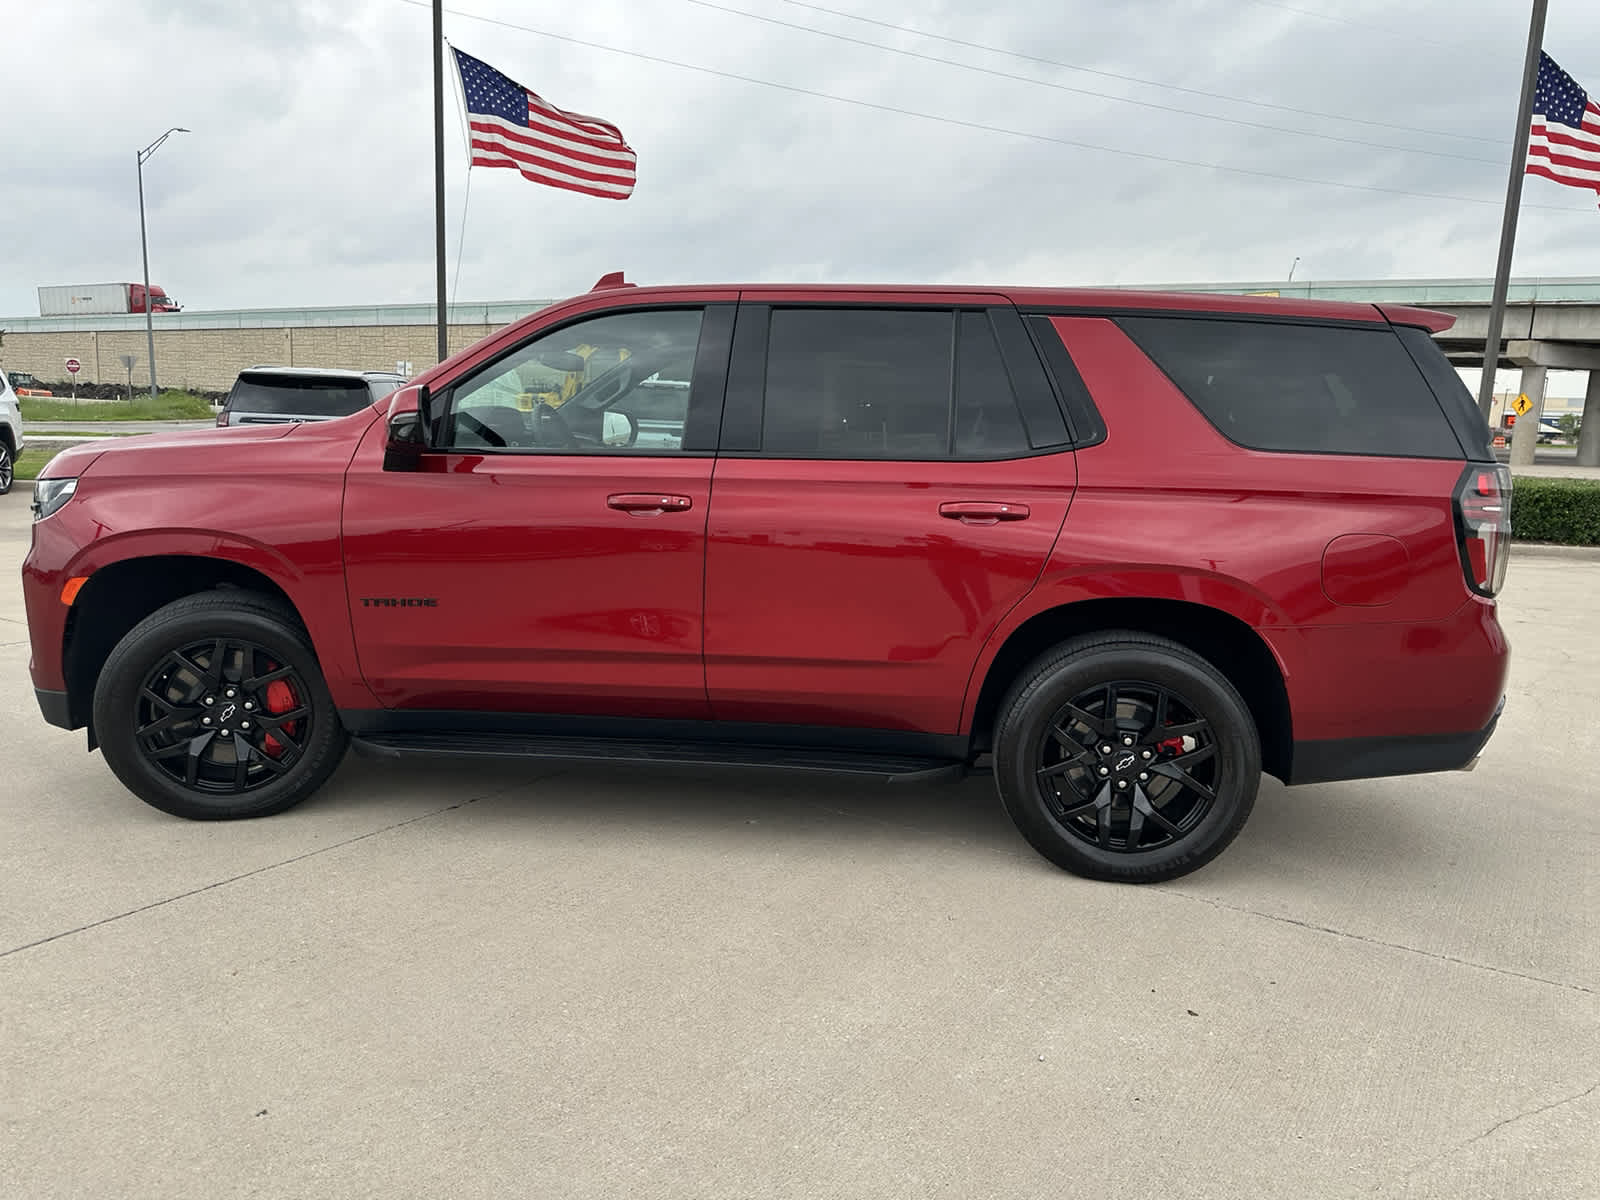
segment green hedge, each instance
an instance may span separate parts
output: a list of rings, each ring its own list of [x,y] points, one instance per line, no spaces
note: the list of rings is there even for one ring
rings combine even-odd
[[[1520,476],[1514,479],[1511,515],[1512,536],[1515,540],[1548,542],[1569,545],[1600,546],[1600,481]]]

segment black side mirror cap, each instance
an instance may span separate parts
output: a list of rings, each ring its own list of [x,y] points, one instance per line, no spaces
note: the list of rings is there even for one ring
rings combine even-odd
[[[425,426],[423,416],[419,411],[406,411],[389,418],[387,433],[388,437],[383,466],[386,471],[419,471],[423,453],[426,449]]]

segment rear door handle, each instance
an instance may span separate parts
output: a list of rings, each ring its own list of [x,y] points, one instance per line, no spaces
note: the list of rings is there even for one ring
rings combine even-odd
[[[658,515],[668,512],[682,512],[692,508],[692,497],[681,495],[665,495],[658,493],[622,493],[609,495],[607,501],[609,507],[636,515]]]
[[[1032,514],[1029,506],[1024,504],[995,502],[944,502],[939,507],[940,516],[970,524],[993,524],[1003,521],[1017,521],[1026,519]]]

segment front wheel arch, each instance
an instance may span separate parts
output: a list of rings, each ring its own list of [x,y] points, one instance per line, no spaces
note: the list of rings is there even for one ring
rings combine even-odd
[[[115,645],[142,620],[176,599],[223,589],[275,606],[303,630],[306,624],[290,597],[266,574],[233,561],[192,555],[161,555],[122,560],[94,570],[75,598],[64,634],[63,663],[72,729],[92,724],[93,691],[99,674]]]

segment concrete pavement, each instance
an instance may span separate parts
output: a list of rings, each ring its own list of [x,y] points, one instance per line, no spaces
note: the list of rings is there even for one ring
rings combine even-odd
[[[169,819],[126,794],[77,735],[44,726],[29,693],[17,564],[27,548],[27,499],[0,496],[0,771],[0,1196],[596,1196],[1579,1197],[1600,1177],[1600,939],[1597,934],[1600,635],[1591,621],[1600,563],[1535,556],[1514,559],[1502,613],[1516,650],[1508,711],[1476,772],[1288,790],[1269,782],[1243,835],[1214,865],[1171,885],[1138,889],[1083,882],[1046,865],[1013,833],[987,782],[899,789],[771,776],[440,765],[396,770],[350,758],[326,790],[295,811],[265,821],[207,826]]]

